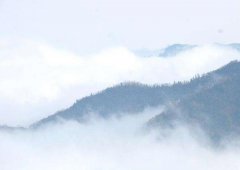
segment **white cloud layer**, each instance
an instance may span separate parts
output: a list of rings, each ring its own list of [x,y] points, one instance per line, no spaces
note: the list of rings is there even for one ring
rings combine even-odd
[[[199,145],[186,129],[179,128],[176,132],[159,141],[155,132],[147,134],[140,130],[144,123],[152,116],[160,111],[150,109],[141,114],[134,114],[123,117],[119,119],[114,118],[106,120],[95,118],[88,124],[79,124],[75,122],[65,122],[64,124],[52,125],[36,131],[16,131],[11,133],[0,131],[0,169],[7,170],[62,170],[147,170],[160,170],[158,169],[171,170],[181,169],[188,170],[215,170],[240,169],[239,154],[239,148],[235,147],[229,147],[228,149],[215,151],[203,145]]]
[[[216,45],[204,45],[178,54],[178,55],[166,58],[154,56],[150,57],[139,57],[124,47],[119,47],[107,49],[95,54],[84,56],[79,56],[66,50],[55,48],[43,43],[34,42],[27,40],[17,41],[1,40],[0,46],[0,124],[18,125],[26,125],[68,106],[76,100],[88,94],[96,92],[105,88],[124,81],[137,81],[142,83],[153,84],[170,83],[174,81],[180,81],[187,80],[197,74],[201,74],[216,69],[233,60],[240,58],[240,53],[233,49]]]

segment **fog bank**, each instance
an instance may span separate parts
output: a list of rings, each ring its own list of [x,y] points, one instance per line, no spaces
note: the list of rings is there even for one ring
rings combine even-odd
[[[102,119],[97,117],[93,118],[87,123],[81,124],[71,121],[54,124],[48,126],[37,130],[31,130],[23,131],[19,130],[11,132],[4,131],[0,131],[0,169],[7,170],[43,170],[114,170],[130,170],[134,169],[143,170],[149,169],[152,170],[160,170],[158,169],[171,170],[181,169],[190,170],[215,170],[236,169],[240,169],[239,156],[240,152],[238,147],[234,147],[222,150],[215,150],[208,147],[197,142],[195,137],[192,137],[188,130],[180,128],[165,137],[161,136],[155,130],[147,134],[143,127],[146,121],[153,116],[161,111],[161,109],[149,109],[140,114],[127,115],[118,118]]]

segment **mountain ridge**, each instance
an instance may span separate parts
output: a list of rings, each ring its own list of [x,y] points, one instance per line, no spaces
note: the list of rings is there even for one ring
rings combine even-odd
[[[18,127],[0,126],[0,129],[5,131],[20,130],[36,129],[53,123],[71,120],[80,122],[81,123],[88,121],[91,115],[94,114],[106,119],[113,116],[119,117],[125,114],[136,114],[141,113],[145,108],[152,107],[164,106],[165,110],[161,112],[147,121],[146,124],[148,128],[173,129],[177,128],[177,125],[187,125],[191,130],[199,126],[214,144],[218,144],[227,139],[232,139],[232,137],[240,137],[240,107],[239,109],[240,101],[240,61],[233,61],[228,64],[218,69],[202,75],[197,75],[188,81],[182,82],[176,82],[172,84],[155,85],[151,86],[134,82],[130,82],[122,83],[116,86],[110,87],[93,95],[84,97],[76,101],[72,106],[40,120],[34,123],[29,128]]]
[[[192,79],[188,82],[179,82],[172,84],[150,86],[138,83],[122,83],[116,86],[108,88],[94,95],[88,96],[76,101],[72,106],[64,110],[58,112],[48,117],[43,119],[36,123],[31,126],[36,127],[42,124],[47,123],[53,121],[57,121],[57,119],[70,120],[74,120],[83,121],[86,119],[86,115],[91,112],[95,112],[101,116],[106,118],[113,115],[118,115],[124,112],[141,112],[144,108],[149,107],[154,107],[168,103],[170,101],[177,101],[182,98],[191,95],[193,95],[199,91],[209,88],[215,84],[220,83],[225,79],[218,74],[226,74],[223,68],[229,67],[234,64],[240,65],[238,61],[235,61],[221,68],[201,76],[197,75]]]
[[[240,88],[238,85],[240,82],[240,63],[236,61],[232,62],[218,70],[217,69],[218,76],[221,75],[221,81],[217,83],[210,87],[200,91],[193,95],[188,96],[177,103],[172,103],[172,106],[167,108],[163,113],[156,116],[148,122],[148,125],[156,127],[161,127],[171,129],[178,126],[179,124],[186,125],[192,128],[195,127],[200,127],[204,132],[210,139],[212,142],[220,144],[222,141],[227,140],[240,135],[240,111],[239,107],[240,103],[239,97],[240,93]]]

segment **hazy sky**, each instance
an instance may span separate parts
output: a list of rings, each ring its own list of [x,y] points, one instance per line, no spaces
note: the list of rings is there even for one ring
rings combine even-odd
[[[240,42],[240,0],[20,0],[0,0],[0,38],[4,37],[17,39],[19,38],[27,38],[36,41],[44,41],[58,47],[63,48],[83,54],[94,52],[107,47],[118,46],[123,46],[131,49],[148,48],[158,48],[168,44],[177,43],[201,44],[219,42],[219,43]]]

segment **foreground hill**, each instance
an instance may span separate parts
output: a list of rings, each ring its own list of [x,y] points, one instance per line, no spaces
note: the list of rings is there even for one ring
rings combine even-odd
[[[86,120],[88,115],[92,113],[98,114],[99,116],[107,118],[107,117],[115,115],[119,115],[129,113],[134,113],[142,111],[147,107],[154,107],[168,102],[169,101],[176,100],[184,96],[192,91],[190,88],[186,88],[181,84],[170,86],[166,85],[158,86],[149,86],[137,83],[124,83],[107,89],[97,94],[89,96],[75,102],[70,108],[57,112],[57,113],[42,120],[32,126],[38,126],[47,123],[63,119],[66,120],[75,120],[82,121]]]
[[[178,124],[184,123],[190,126],[199,126],[209,135],[212,140],[219,141],[224,137],[225,137],[240,133],[240,98],[239,100],[240,92],[240,63],[235,61],[217,70],[201,76],[197,76],[188,82],[175,83],[171,85],[163,85],[149,86],[136,83],[123,83],[114,87],[108,88],[100,93],[83,98],[75,102],[72,106],[53,115],[39,121],[31,126],[35,128],[50,123],[63,120],[76,120],[81,122],[87,120],[89,115],[93,114],[106,118],[110,116],[119,116],[123,114],[137,113],[142,111],[147,107],[155,107],[161,105],[165,106],[166,110],[150,120],[148,123],[151,127],[160,127],[171,128]]]
[[[210,82],[208,87],[204,87],[197,92],[182,98],[179,101],[170,103],[164,113],[158,115],[147,123],[151,126],[155,126],[166,128],[171,128],[175,127],[179,125],[186,125],[189,127],[194,128],[199,127],[209,136],[211,140],[216,142],[220,142],[224,139],[230,139],[230,137],[235,137],[240,135],[240,85],[240,62],[231,62],[231,63],[220,69],[203,76],[195,80],[201,84],[208,79],[214,80],[212,84]]]

